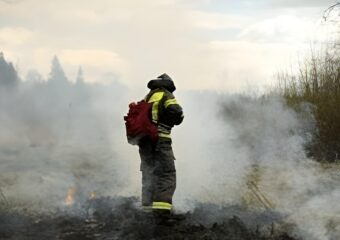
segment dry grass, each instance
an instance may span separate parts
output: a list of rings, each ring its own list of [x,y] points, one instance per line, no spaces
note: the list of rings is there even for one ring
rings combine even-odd
[[[340,81],[340,52],[334,47],[327,49],[319,54],[313,54],[304,60],[299,66],[299,71],[294,74],[286,72],[277,74],[278,84],[275,90],[279,92],[286,100],[288,105],[298,111],[300,104],[305,102],[310,103],[314,106],[312,110],[315,118],[316,126],[316,130],[314,134],[312,143],[308,146],[309,154],[317,160],[326,161],[334,161],[340,159]]]

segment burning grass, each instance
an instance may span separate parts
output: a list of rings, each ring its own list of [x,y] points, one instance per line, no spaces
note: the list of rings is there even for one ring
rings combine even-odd
[[[202,239],[208,240],[213,239],[228,239],[243,240],[247,239],[256,240],[277,239],[284,240],[289,239],[294,240],[295,238],[289,236],[283,228],[278,229],[283,217],[273,212],[267,211],[263,212],[247,211],[237,206],[228,206],[222,207],[210,204],[196,204],[196,208],[192,213],[187,213],[184,221],[177,222],[172,226],[161,225],[157,224],[151,214],[144,213],[136,207],[138,199],[134,198],[116,198],[102,197],[100,198],[92,198],[83,204],[82,209],[74,208],[74,205],[67,206],[63,209],[51,214],[41,214],[37,213],[33,214],[23,210],[20,211],[4,210],[0,213],[0,239],[13,240],[24,239],[30,240],[61,239],[65,240],[120,239],[136,239],[143,240],[158,239],[162,240],[169,239],[193,239],[197,240]]]

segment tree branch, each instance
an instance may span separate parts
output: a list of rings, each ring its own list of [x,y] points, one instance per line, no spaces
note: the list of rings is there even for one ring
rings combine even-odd
[[[336,7],[340,6],[340,2],[337,2],[337,3],[331,6],[324,11],[323,17],[326,22],[330,14]]]

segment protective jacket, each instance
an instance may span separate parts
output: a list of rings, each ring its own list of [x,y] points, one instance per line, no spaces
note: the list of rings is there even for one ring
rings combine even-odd
[[[149,82],[147,86],[150,90],[144,100],[152,104],[150,116],[153,122],[157,125],[159,137],[157,143],[153,143],[150,139],[146,138],[142,140],[139,146],[139,151],[141,158],[142,184],[142,204],[143,206],[152,208],[152,210],[171,210],[172,206],[172,199],[176,186],[176,171],[174,161],[175,159],[172,148],[171,130],[174,125],[178,125],[184,120],[182,107],[177,102],[172,92],[176,89],[172,80],[168,75],[164,74]]]
[[[171,130],[174,125],[178,125],[182,122],[184,118],[182,108],[177,102],[172,92],[176,89],[174,84],[170,77],[164,74],[159,77],[164,77],[161,79],[151,80],[148,84],[148,88],[152,91],[145,97],[145,101],[146,101],[152,104],[151,118],[154,123],[158,125],[159,131],[163,137],[168,137],[164,134],[170,134]]]

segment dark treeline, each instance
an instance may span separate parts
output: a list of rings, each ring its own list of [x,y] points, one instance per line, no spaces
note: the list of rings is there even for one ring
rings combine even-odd
[[[18,78],[17,73],[12,63],[7,63],[5,60],[3,53],[0,52],[0,87],[12,88],[16,86],[18,82]]]
[[[53,142],[53,138],[59,135],[54,133],[65,131],[72,131],[76,124],[78,127],[84,123],[88,122],[90,118],[94,118],[98,120],[101,116],[95,115],[99,112],[93,111],[97,108],[96,104],[105,96],[108,101],[112,100],[112,104],[117,103],[124,95],[125,88],[116,82],[110,85],[90,84],[85,84],[82,69],[79,69],[77,78],[75,82],[69,81],[57,57],[53,57],[50,73],[48,79],[43,79],[40,74],[34,71],[29,72],[24,80],[20,79],[12,63],[6,61],[2,52],[0,55],[0,73],[1,111],[2,115],[6,115],[13,122],[20,121],[20,126],[26,126],[29,140],[32,145],[36,144],[40,141],[49,141]],[[103,110],[109,103],[107,100],[102,107]],[[100,125],[96,125],[96,129],[100,132]],[[81,122],[76,119],[81,118]]]

